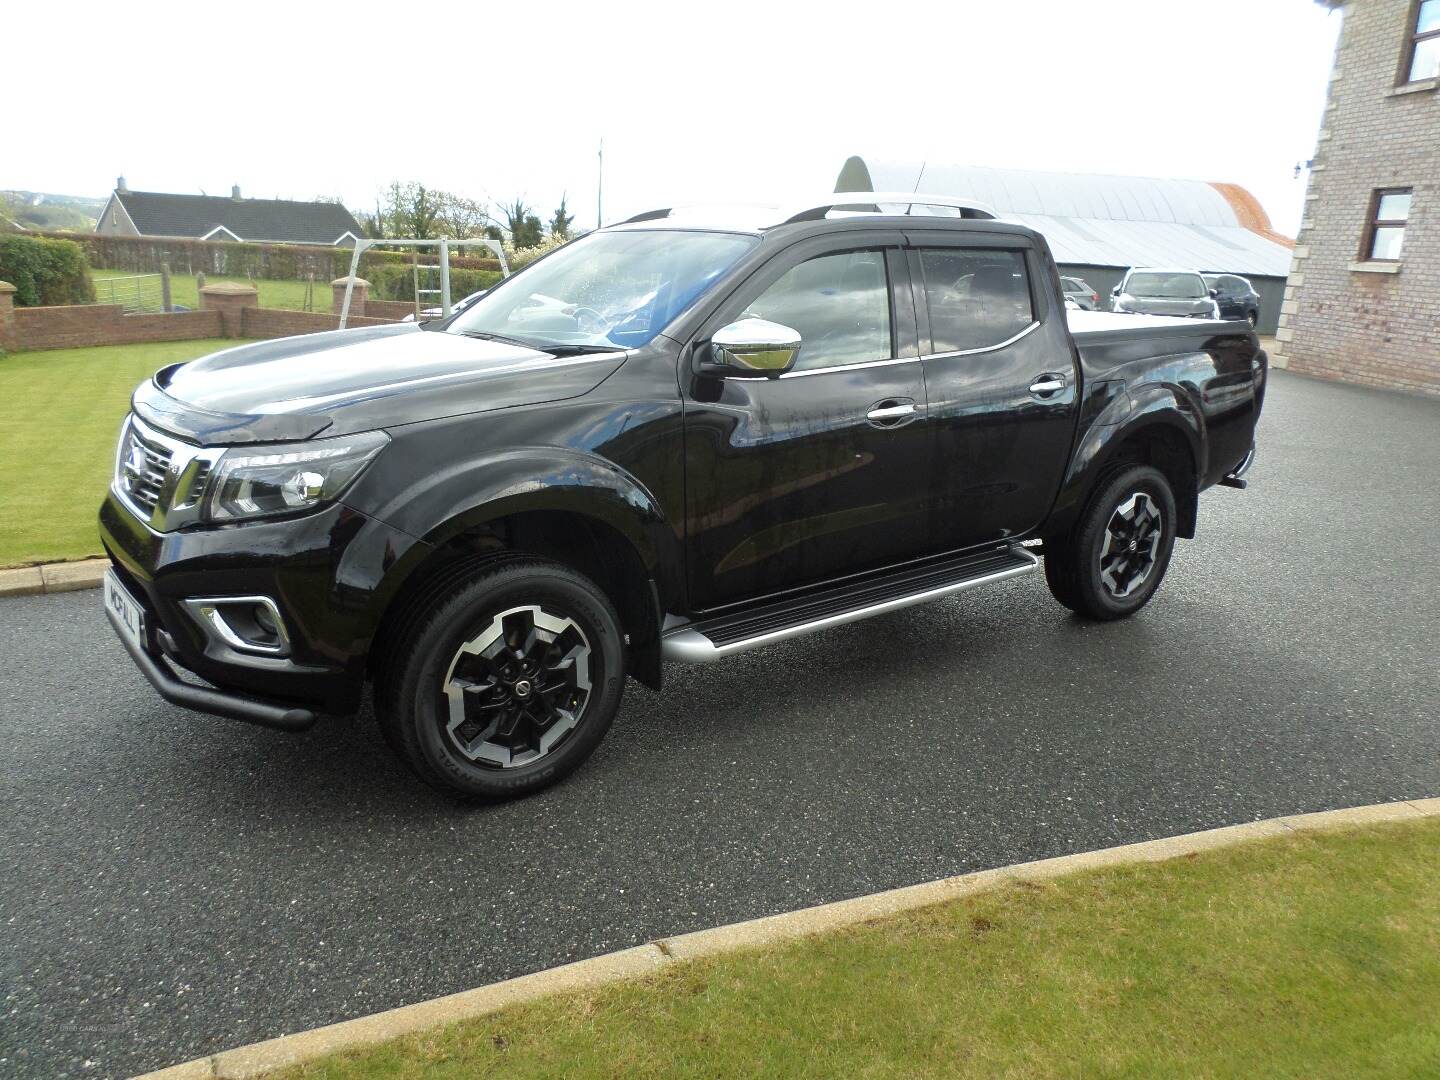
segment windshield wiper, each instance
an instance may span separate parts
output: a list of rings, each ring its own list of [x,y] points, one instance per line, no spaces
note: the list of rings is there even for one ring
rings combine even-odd
[[[557,356],[568,356],[601,353],[611,353],[624,351],[623,347],[614,345],[584,344],[555,344],[553,345],[538,345],[534,347]]]
[[[534,350],[538,350],[543,347],[533,342],[490,332],[473,330],[463,330],[458,332],[463,336],[522,347]]]
[[[486,331],[470,330],[458,331],[464,336],[518,346],[559,356],[567,356],[624,351],[622,346],[594,344],[547,343],[517,338]]]

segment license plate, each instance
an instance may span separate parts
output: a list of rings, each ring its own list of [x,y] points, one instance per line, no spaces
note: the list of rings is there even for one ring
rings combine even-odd
[[[144,613],[142,608],[133,598],[112,570],[106,572],[104,578],[104,602],[108,610],[116,616],[121,634],[139,648],[144,649]]]

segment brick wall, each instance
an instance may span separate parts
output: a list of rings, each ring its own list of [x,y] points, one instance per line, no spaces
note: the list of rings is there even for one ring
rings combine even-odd
[[[12,336],[15,350],[35,350],[214,338],[221,335],[221,321],[218,311],[201,311],[126,315],[121,305],[72,305],[72,306],[16,308],[13,314]]]
[[[239,336],[247,338],[273,338],[305,334],[337,329],[339,321],[338,314],[306,312],[254,307],[248,307],[243,310]],[[353,327],[383,325],[397,322],[395,318],[351,315],[346,325]],[[367,312],[372,304],[367,303]]]
[[[1435,81],[1396,87],[1414,16],[1412,0],[1352,0],[1344,5],[1344,22],[1277,338],[1274,363],[1305,374],[1417,392],[1440,394],[1440,90]],[[1375,272],[1395,265],[1368,264],[1362,252],[1374,190],[1389,187],[1411,187],[1414,193],[1398,273]]]
[[[414,314],[415,306],[412,301],[392,301],[378,300],[367,297],[365,305],[365,312],[367,317],[372,316],[384,317],[396,320],[402,319],[407,315]]]

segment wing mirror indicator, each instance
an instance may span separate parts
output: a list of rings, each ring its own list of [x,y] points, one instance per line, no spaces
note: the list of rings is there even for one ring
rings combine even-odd
[[[701,369],[704,373],[724,377],[777,377],[793,368],[802,345],[801,334],[792,328],[766,320],[750,318],[737,321],[720,328],[711,337],[706,358],[702,360]]]

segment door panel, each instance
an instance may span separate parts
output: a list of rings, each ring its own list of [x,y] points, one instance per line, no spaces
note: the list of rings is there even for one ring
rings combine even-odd
[[[957,243],[954,237],[918,233],[908,237],[915,246],[909,257],[921,314],[920,326],[934,455],[929,470],[935,485],[931,533],[953,549],[1029,533],[1045,518],[1059,488],[1070,453],[1076,418],[1077,374],[1063,309],[1049,295],[1047,266],[1032,249],[1002,246],[996,239]]]
[[[923,551],[930,453],[923,368],[916,354],[913,305],[897,235],[866,232],[862,243],[833,238],[799,244],[765,265],[704,328],[693,349],[706,349],[710,332],[745,314],[763,317],[799,329],[804,343],[796,370],[772,379],[691,377],[686,399],[687,555],[692,609],[705,610],[896,562]],[[877,293],[874,262],[837,259],[833,273],[815,260],[856,248],[881,252],[889,241],[896,250],[877,265],[886,268]],[[891,324],[877,336],[876,319]]]

